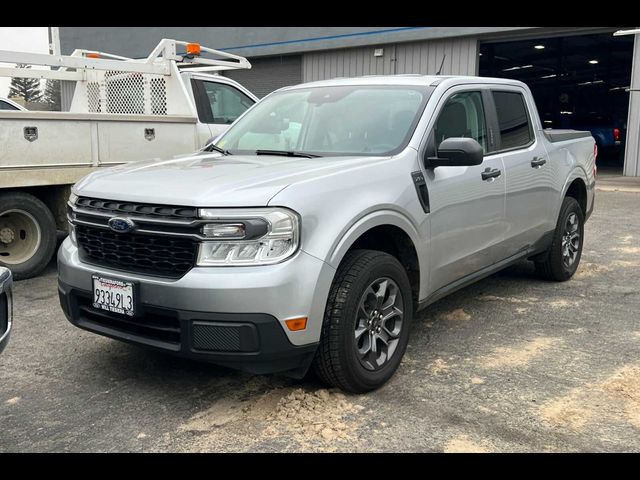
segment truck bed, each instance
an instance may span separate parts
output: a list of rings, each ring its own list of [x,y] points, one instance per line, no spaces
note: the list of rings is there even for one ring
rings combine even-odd
[[[203,139],[198,138],[197,119],[190,116],[158,115],[105,114],[61,112],[4,112],[0,113],[0,171],[2,175],[1,187],[14,187],[73,183],[86,174],[92,168],[148,158],[167,158],[173,155],[195,151],[201,144]],[[37,171],[42,171],[43,175],[37,175]]]

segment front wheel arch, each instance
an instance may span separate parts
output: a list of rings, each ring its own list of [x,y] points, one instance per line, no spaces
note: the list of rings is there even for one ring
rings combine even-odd
[[[348,252],[356,248],[365,248],[389,253],[401,262],[407,271],[414,291],[414,301],[425,291],[428,283],[427,251],[418,231],[411,221],[401,214],[391,210],[380,210],[366,215],[360,218],[349,227],[345,228],[344,232],[331,248],[325,261],[334,268],[338,269]],[[398,255],[398,250],[384,246],[385,241],[394,231],[398,236],[399,240],[396,244],[403,244],[404,248],[399,249],[403,254]],[[371,242],[371,236],[375,236],[377,232],[384,233],[384,237],[377,245]]]

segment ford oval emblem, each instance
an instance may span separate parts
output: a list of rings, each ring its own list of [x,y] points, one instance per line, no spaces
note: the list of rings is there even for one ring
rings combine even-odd
[[[122,217],[113,217],[108,220],[108,225],[111,230],[118,233],[127,233],[131,231],[135,228],[135,223],[131,219]]]

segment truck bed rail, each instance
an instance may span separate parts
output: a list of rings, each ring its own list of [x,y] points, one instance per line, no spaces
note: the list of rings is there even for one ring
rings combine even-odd
[[[567,129],[546,129],[542,131],[546,137],[549,141],[553,143],[575,139],[591,137],[591,132],[587,131],[583,131]]]

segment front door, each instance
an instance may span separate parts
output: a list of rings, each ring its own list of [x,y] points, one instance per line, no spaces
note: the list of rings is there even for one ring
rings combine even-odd
[[[432,292],[493,264],[495,260],[495,248],[504,238],[505,178],[502,157],[493,154],[493,141],[487,133],[487,118],[485,114],[485,103],[487,92],[480,90],[463,90],[459,87],[451,90],[449,95],[441,103],[437,118],[428,143],[427,154],[431,148],[434,152],[443,139],[451,137],[470,137],[478,141],[485,151],[485,157],[481,165],[462,167],[439,167],[427,170],[426,179],[431,205],[430,221],[431,225],[430,282]]]

